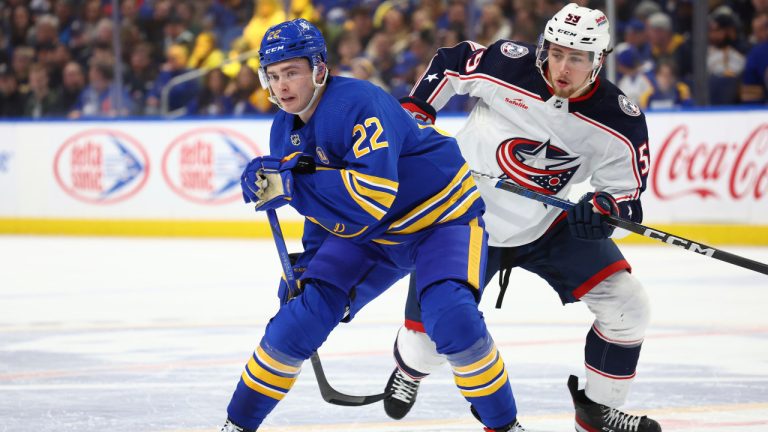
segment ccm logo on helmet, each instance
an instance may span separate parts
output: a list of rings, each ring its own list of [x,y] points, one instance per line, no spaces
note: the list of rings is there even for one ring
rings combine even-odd
[[[557,32],[568,36],[577,36],[577,34],[564,29],[558,29]]]
[[[269,54],[284,49],[284,45],[279,45],[281,46],[278,46],[265,50],[265,54]]]

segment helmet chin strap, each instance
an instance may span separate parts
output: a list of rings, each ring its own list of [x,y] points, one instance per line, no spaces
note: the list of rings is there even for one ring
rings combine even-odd
[[[326,84],[329,73],[328,68],[324,67],[325,72],[323,76],[322,80],[319,84],[315,79],[318,71],[318,65],[314,65],[312,74],[313,80],[313,84],[315,88],[312,97],[306,106],[300,111],[292,114],[298,115],[300,116],[310,109],[314,104],[319,94],[322,87]]]

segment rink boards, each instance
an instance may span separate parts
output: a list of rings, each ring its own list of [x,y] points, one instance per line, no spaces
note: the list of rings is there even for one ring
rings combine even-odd
[[[142,120],[75,122],[0,122],[0,233],[144,236],[270,237],[266,218],[242,203],[238,180],[244,164],[255,156],[268,153],[270,117],[246,119]],[[648,113],[650,160],[641,162],[640,169],[648,169],[647,189],[643,197],[646,224],[706,243],[768,244],[768,110],[699,111]],[[280,210],[286,236],[296,238],[301,234],[301,217],[288,208]],[[466,118],[445,116],[439,120],[439,127],[455,134]],[[577,186],[573,200],[590,185]],[[644,241],[637,236],[631,236],[622,241]]]

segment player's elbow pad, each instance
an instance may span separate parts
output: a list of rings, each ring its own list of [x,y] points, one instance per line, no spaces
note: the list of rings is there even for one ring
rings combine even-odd
[[[428,103],[410,96],[399,99],[401,106],[416,120],[427,124],[434,125],[436,120],[436,110]]]

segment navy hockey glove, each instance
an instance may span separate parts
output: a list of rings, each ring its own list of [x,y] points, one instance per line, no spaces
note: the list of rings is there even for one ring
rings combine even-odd
[[[281,278],[278,290],[278,297],[280,301],[280,304],[284,304],[301,293],[303,287],[299,280],[306,269],[306,265],[300,262],[299,263],[302,253],[289,253],[289,258],[297,284],[298,292],[291,294],[285,277]]]
[[[605,192],[601,192],[593,193],[591,192],[584,195],[574,207],[567,213],[567,217],[571,234],[578,239],[587,240],[599,240],[608,238],[614,232],[614,227],[606,222],[604,216],[609,215],[617,216],[619,212],[618,206],[614,198],[609,194]]]
[[[311,156],[296,152],[282,159],[271,156],[264,156],[253,159],[246,167],[241,177],[241,187],[245,203],[255,202],[257,210],[266,210],[278,208],[290,201],[293,195],[293,173],[313,173],[315,168],[314,160]]]
[[[425,124],[434,125],[436,118],[436,111],[430,104],[410,96],[399,99],[401,106],[417,121]]]

